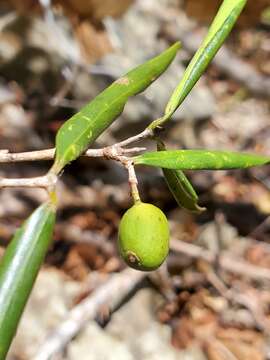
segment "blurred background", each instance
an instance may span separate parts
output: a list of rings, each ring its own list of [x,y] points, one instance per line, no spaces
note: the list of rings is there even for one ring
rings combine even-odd
[[[208,210],[200,215],[191,214],[179,208],[167,189],[159,170],[148,168],[138,168],[139,186],[143,200],[161,207],[169,218],[171,229],[171,252],[165,265],[158,271],[146,275],[127,269],[118,255],[116,245],[118,224],[122,215],[131,204],[126,171],[115,162],[81,158],[66,169],[58,184],[59,204],[58,218],[54,239],[19,328],[8,360],[50,359],[113,360],[129,359],[164,360],[182,359],[189,360],[251,360],[270,359],[270,223],[269,166],[242,171],[192,172],[188,174],[200,197],[200,204]],[[56,133],[61,124],[114,80],[130,69],[156,55],[178,39],[182,42],[182,50],[165,74],[145,92],[130,100],[121,116],[96,142],[97,147],[109,145],[140,132],[153,120],[161,115],[168,99],[201,41],[221,1],[217,0],[65,0],[0,0],[0,149],[16,152],[53,148]],[[258,152],[270,155],[270,0],[250,1],[222,50],[162,134],[168,148],[203,148]],[[37,189],[0,189],[0,256],[17,227],[46,197],[45,191]],[[29,177],[45,174],[52,163],[44,162],[1,164],[0,177]],[[49,358],[46,342],[57,337],[54,331],[72,317],[76,308],[82,319],[74,318],[78,326],[74,339],[64,339]],[[79,306],[84,303],[90,304],[89,313]],[[154,144],[146,142],[146,147],[154,149]],[[100,296],[99,289],[104,289],[104,295]]]

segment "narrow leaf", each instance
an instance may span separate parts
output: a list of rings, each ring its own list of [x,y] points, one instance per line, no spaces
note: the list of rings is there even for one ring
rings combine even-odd
[[[59,129],[56,139],[56,158],[52,171],[58,174],[66,164],[74,160],[85,151],[90,144],[121,114],[129,97],[137,94],[143,91],[165,71],[172,61],[180,47],[180,43],[176,43],[158,56],[139,66],[131,71],[121,78],[117,80],[102,92],[79,112],[72,117]]]
[[[169,189],[176,201],[179,206],[193,212],[201,212],[206,209],[201,207],[198,205],[198,197],[192,185],[184,173],[180,170],[162,168],[163,173],[165,181]],[[164,144],[159,140],[157,146],[159,152],[166,149]]]
[[[50,201],[38,207],[22,226],[15,234],[5,252],[0,264],[0,359],[4,360],[12,340],[16,332],[17,326],[36,278],[39,269],[42,263],[51,240],[55,219],[55,207]]]
[[[196,150],[169,150],[171,151],[148,152],[133,158],[135,165],[143,164],[144,165],[152,166],[170,169],[189,170],[222,170],[231,169],[246,168],[270,164],[270,157],[259,155],[244,153],[220,151]]]
[[[174,91],[167,105],[164,117],[165,121],[172,116],[172,115],[181,104],[199,79],[229,34],[242,10],[248,0],[224,0],[212,24],[206,37],[194,56],[186,70],[181,81]]]
[[[189,181],[185,175],[181,170],[175,170],[163,168],[162,170],[164,175],[165,180],[169,189],[176,201],[179,206],[193,212],[201,212],[205,210],[205,208],[200,207],[197,202],[197,199],[195,199],[190,196],[190,192],[187,192],[186,187],[187,183],[191,185]]]

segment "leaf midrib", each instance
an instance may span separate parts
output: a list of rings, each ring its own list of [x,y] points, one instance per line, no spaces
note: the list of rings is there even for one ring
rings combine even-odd
[[[179,84],[179,88],[176,88],[176,91],[180,91],[182,93],[179,97],[178,103],[176,107],[171,110],[167,109],[170,110],[164,115],[171,116],[172,116],[174,112],[175,112],[185,99],[195,84],[190,89],[186,95],[185,92],[187,88],[188,90],[188,87],[192,81],[190,82],[189,79],[194,77],[194,71],[196,76],[197,66],[198,64],[202,59],[205,55],[205,53],[215,38],[217,38],[220,33],[221,32],[231,16],[241,5],[239,4],[235,7],[234,7],[219,28],[208,41],[204,44],[203,44],[198,57],[189,71],[185,73],[181,82],[181,87]],[[199,77],[195,82],[199,80]],[[221,48],[222,44],[220,44]]]
[[[136,88],[136,85],[133,85],[132,90],[129,86],[129,90],[125,91],[121,96],[114,98],[113,99],[108,106],[106,110],[101,111],[96,117],[92,118],[92,121],[98,121],[101,116],[111,107],[116,103],[121,101],[121,98],[123,98],[123,106],[121,110],[117,113],[115,117],[116,117],[121,114],[124,108],[126,102],[125,99],[127,99],[132,96],[136,95],[136,91],[134,94],[129,95],[130,91],[131,93],[134,88]],[[88,132],[92,125],[89,124],[89,125],[86,130],[79,135],[73,142],[77,143],[84,135]],[[60,161],[58,159],[57,162],[59,164],[61,164],[61,158],[65,159],[66,155],[69,151],[67,149],[63,154],[60,159]],[[106,91],[112,90],[111,89],[111,87],[114,86],[116,82],[113,82],[110,86],[110,87],[105,90],[104,89],[103,96]],[[94,141],[95,140],[91,139],[88,144],[88,146],[90,145],[92,141]],[[91,101],[94,102],[97,98],[97,97]],[[84,149],[80,152],[82,153],[85,149]],[[141,80],[140,84],[144,82],[142,81]],[[98,95],[99,97],[102,93]],[[78,116],[80,112],[76,115]],[[57,160],[58,158],[59,159],[58,155],[57,156]],[[152,84],[150,83],[149,87]],[[123,85],[121,86],[125,86],[127,85]]]

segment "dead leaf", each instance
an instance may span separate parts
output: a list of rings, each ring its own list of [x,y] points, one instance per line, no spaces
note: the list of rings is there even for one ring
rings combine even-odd
[[[105,17],[110,16],[114,17],[118,17],[122,15],[132,3],[135,0],[101,0],[103,1],[97,0],[70,0],[66,1],[62,1],[63,7],[68,3],[71,8],[77,13],[81,16],[94,18],[96,20],[100,20]]]
[[[94,63],[108,53],[112,51],[112,47],[106,32],[103,28],[98,27],[94,27],[88,20],[84,20],[78,24],[75,28],[75,33],[80,45],[81,51],[84,58],[89,63]]]

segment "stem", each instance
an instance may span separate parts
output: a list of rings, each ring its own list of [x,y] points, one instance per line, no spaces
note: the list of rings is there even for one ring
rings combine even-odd
[[[16,179],[18,178],[13,179],[5,178],[0,178],[0,188],[9,187],[36,187],[48,189],[51,192],[55,185],[56,184],[57,178],[54,174],[46,174],[48,175],[38,177],[30,178],[24,178]]]
[[[138,188],[138,182],[135,171],[132,161],[128,161],[126,165],[127,171],[128,169],[129,178],[129,182],[131,190],[131,195],[135,204],[141,202],[141,201]]]
[[[137,187],[137,180],[133,165],[124,155],[138,153],[147,149],[143,147],[123,148],[123,147],[139,141],[143,139],[150,138],[154,136],[153,130],[147,127],[144,131],[134,136],[113,145],[100,149],[89,149],[81,156],[92,157],[102,157],[122,162],[124,166],[128,168],[132,196],[135,202],[140,201],[140,199]],[[38,187],[47,189],[49,193],[53,191],[57,180],[57,176],[51,170],[47,175],[39,177],[18,179],[0,178],[0,188],[9,187]],[[16,153],[9,153],[9,150],[0,150],[0,163],[22,162],[27,161],[54,160],[56,148],[42,150]]]
[[[148,129],[152,131],[154,134],[154,130],[155,130],[162,127],[164,124],[166,122],[171,119],[172,113],[166,113],[168,114],[164,114],[164,116],[155,120],[151,123],[150,124],[147,128]]]
[[[0,150],[0,163],[16,162],[29,161],[50,160],[54,158],[55,151],[54,147],[53,149],[49,149],[43,150],[33,151],[18,153],[9,153],[9,150]]]
[[[18,153],[11,153],[7,150],[0,150],[0,163],[18,162],[33,161],[49,160],[53,160],[55,153],[55,149],[53,148],[51,149],[34,151]],[[82,155],[88,157],[104,157],[104,148],[100,149],[89,149]],[[142,147],[135,147],[128,149],[121,149],[121,155],[140,152],[146,149]],[[113,147],[117,146],[119,144],[116,144],[111,146]]]
[[[115,146],[124,147],[131,144],[132,143],[137,142],[144,139],[149,138],[151,138],[154,134],[152,129],[148,127],[145,130],[138,134],[134,136],[120,142],[116,144],[115,145]]]

